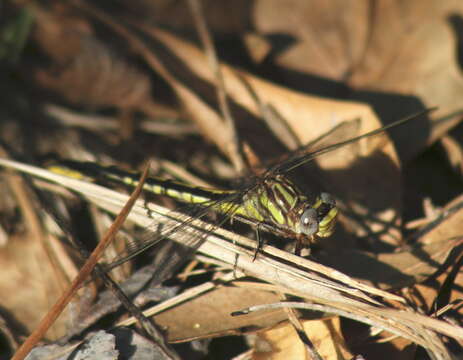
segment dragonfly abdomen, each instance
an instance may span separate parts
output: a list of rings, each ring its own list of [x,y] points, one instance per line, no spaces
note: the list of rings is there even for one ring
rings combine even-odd
[[[104,166],[89,162],[63,161],[62,163],[48,167],[50,171],[73,178],[85,180],[108,182],[134,187],[138,185],[139,174],[130,172],[124,171],[113,166]],[[174,180],[149,177],[144,183],[143,188],[146,192],[169,197],[182,202],[199,204],[214,201],[232,193],[232,191],[202,188],[181,183]]]

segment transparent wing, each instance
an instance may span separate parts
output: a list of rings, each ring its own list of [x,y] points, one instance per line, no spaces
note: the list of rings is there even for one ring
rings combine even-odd
[[[210,201],[206,204],[198,205],[186,205],[176,209],[175,214],[182,213],[182,217],[166,215],[166,222],[155,222],[151,225],[135,240],[128,244],[123,254],[121,254],[109,264],[105,265],[104,269],[108,271],[132,259],[143,252],[153,247],[162,246],[165,240],[174,238],[180,242],[182,246],[176,246],[169,252],[168,256],[164,256],[159,265],[159,270],[156,276],[157,282],[161,282],[166,279],[169,275],[190,258],[212,232],[223,225],[227,221],[231,218],[236,210],[240,205],[238,193],[236,194],[232,193],[219,200]],[[209,222],[203,227],[196,225],[194,220],[202,219],[215,210],[219,205],[221,209],[220,214],[220,218],[214,222]]]
[[[266,176],[271,176],[275,174],[280,174],[288,172],[300,166],[313,160],[318,157],[357,142],[362,139],[378,135],[383,133],[387,130],[405,123],[428,113],[435,109],[431,108],[412,115],[408,117],[398,120],[386,126],[374,130],[358,136],[349,135],[359,129],[359,121],[357,120],[342,123],[326,134],[305,146],[294,151],[286,160],[275,165],[267,171]]]

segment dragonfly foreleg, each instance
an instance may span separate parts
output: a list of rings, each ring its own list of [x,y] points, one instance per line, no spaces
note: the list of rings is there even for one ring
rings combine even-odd
[[[259,222],[255,228],[257,245],[253,258],[253,262],[256,259],[258,254],[261,250],[263,246],[263,240],[261,239],[260,232],[260,224]]]
[[[302,234],[298,234],[298,236],[296,238],[296,242],[295,249],[294,251],[295,255],[300,256],[304,241],[304,236]]]

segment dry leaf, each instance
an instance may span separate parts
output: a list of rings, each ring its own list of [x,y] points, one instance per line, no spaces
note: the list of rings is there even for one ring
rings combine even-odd
[[[370,100],[383,116],[397,118],[414,111],[419,103],[442,108],[439,115],[462,112],[461,99],[463,88],[463,80],[458,62],[456,42],[459,37],[459,25],[463,12],[461,1],[415,0],[405,2],[394,0],[383,0],[374,2],[331,0],[322,3],[293,0],[283,3],[276,1],[257,1],[254,11],[254,22],[257,30],[264,34],[285,36],[294,40],[274,59],[278,65],[301,73],[341,82],[358,91],[352,98]],[[440,127],[430,136],[433,140],[441,136],[448,128]],[[407,158],[416,153],[411,144],[403,152]],[[340,91],[339,85],[328,85],[325,93]],[[298,81],[303,81],[303,75]]]
[[[463,195],[456,198],[446,205],[438,218],[433,221],[425,228],[426,232],[419,238],[419,242],[425,244],[429,244],[441,241],[445,239],[451,240],[461,238],[463,231]]]
[[[25,235],[11,237],[8,246],[0,251],[0,262],[2,266],[0,281],[1,304],[29,331],[33,331],[42,318],[62,293],[64,285],[57,276],[56,269],[53,269],[42,247],[36,239],[24,234]],[[48,339],[56,339],[64,335],[69,324],[70,311],[66,311],[57,321],[47,333]]]
[[[448,276],[451,269],[449,269],[437,277],[425,283],[416,285],[415,288],[416,293],[411,294],[415,302],[430,313],[434,313],[436,311],[442,309],[431,308],[439,292],[440,288]],[[461,272],[457,275],[453,284],[449,300],[449,305],[456,300],[455,306],[450,308],[450,313],[444,313],[443,316],[448,318],[450,317],[459,318],[456,316],[462,316],[463,309],[459,304],[462,298],[463,294],[460,286],[463,282],[463,276]],[[417,296],[413,295],[420,294]]]
[[[99,108],[111,106],[124,109],[131,108],[151,108],[151,86],[148,78],[133,65],[124,59],[115,49],[110,48],[111,44],[102,42],[92,32],[89,25],[84,18],[78,18],[69,14],[61,14],[57,11],[53,13],[36,8],[36,29],[34,37],[40,47],[51,59],[52,67],[45,69],[39,67],[35,74],[38,84],[42,87],[53,91],[73,104],[85,105],[91,108]]]
[[[166,328],[169,341],[183,341],[214,336],[236,335],[246,331],[259,329],[265,327],[272,326],[287,318],[286,314],[281,310],[253,314],[246,316],[233,317],[229,315],[234,311],[257,304],[279,302],[279,297],[275,294],[270,292],[229,286],[222,286],[196,298],[163,312],[155,317],[156,323]]]
[[[446,262],[451,251],[456,250],[455,257],[463,240],[463,205],[462,197],[458,197],[448,204],[437,219],[433,219],[420,233],[416,234],[413,245],[397,252],[389,253],[370,254],[359,250],[340,250],[326,254],[320,254],[319,259],[324,263],[357,278],[384,289],[396,289],[423,282],[441,269],[442,265]]]
[[[239,2],[238,13],[250,16],[235,17],[234,6],[219,1],[206,3],[206,16],[225,28],[245,28],[253,15],[256,36],[268,35],[266,45],[273,44],[273,40],[287,40],[284,47],[265,48],[257,57],[267,65],[273,56],[280,68],[300,71],[296,75],[300,82],[319,76],[319,83],[334,79],[329,89],[337,98],[368,99],[382,117],[388,113],[390,120],[422,108],[424,104],[442,106],[441,116],[456,113],[460,108],[462,82],[456,54],[457,27],[462,8],[461,4],[453,0],[443,4],[433,0],[401,2],[390,0],[348,2],[331,0],[321,3],[292,0],[286,3],[254,1],[251,5]],[[146,110],[150,99],[148,80],[144,73],[131,72],[132,64],[112,55],[104,41],[93,42],[95,32],[89,19],[80,14],[67,18],[51,7],[48,14],[38,12],[35,43],[40,44],[61,72],[54,79],[48,72],[41,83],[48,88],[54,88],[69,99],[93,105],[131,106]],[[262,79],[232,66],[222,65],[221,70],[240,134],[248,147],[258,153],[279,148],[274,129],[258,120],[270,110],[286,124],[290,134],[301,143],[306,143],[345,121],[352,127],[338,139],[346,139],[381,125],[372,107],[359,102],[325,99],[275,85],[275,79]],[[312,175],[340,200],[343,213],[352,218],[344,222],[344,230],[371,240],[373,233],[388,233],[382,239],[399,245],[401,185],[398,158],[388,136],[363,141],[319,161],[327,175]],[[178,99],[200,126],[207,140],[212,141],[231,159],[236,155],[229,148],[235,134],[227,129],[216,105],[215,84],[217,80],[202,50],[171,33],[149,26],[139,26],[140,19],[134,20],[144,36],[125,28],[119,31],[126,18],[120,12],[120,19],[98,23],[108,26],[105,31],[124,36],[130,48],[170,85]],[[404,336],[439,354],[445,354],[444,346],[436,332],[460,338],[459,328],[420,314],[404,306],[401,310],[377,303],[370,296],[371,292],[335,270],[317,273],[323,266],[303,267],[301,258],[298,266],[291,267],[292,261],[280,262],[269,271],[270,257],[257,258],[251,265],[240,255],[239,264],[251,274],[293,291],[297,288],[292,280],[297,277],[310,299],[332,306],[331,311],[344,310],[344,315],[364,313],[382,325],[389,325]],[[461,210],[455,206],[434,223],[434,227],[411,248],[399,253],[369,255],[345,251],[349,245],[344,233],[324,242],[325,247],[335,250],[341,258],[335,264],[346,267],[346,272],[384,287],[399,287],[422,280],[435,272],[461,240],[451,238],[461,234]],[[170,338],[177,341],[230,334],[271,325],[287,318],[282,311],[256,313],[232,319],[231,312],[251,305],[279,301],[273,293],[232,287],[221,287],[157,316],[156,320],[167,329]],[[349,358],[340,335],[339,318],[309,322],[307,333],[320,336],[311,340],[325,358]],[[264,333],[273,347],[285,350],[272,352],[272,357],[303,358],[306,352],[290,327]],[[402,128],[396,132],[403,135],[401,153],[406,158],[423,147],[428,134],[420,121],[413,126]],[[177,6],[167,22],[185,25],[190,19],[183,6],[165,1],[155,5],[144,2],[145,8]],[[443,133],[450,125],[433,128],[432,140]],[[337,93],[342,82],[350,92]],[[330,94],[323,88],[315,87],[318,94]],[[425,293],[424,300],[428,303],[435,295]],[[4,289],[11,292],[12,284],[7,282]],[[22,270],[19,261],[14,271]],[[291,276],[281,270],[291,270]],[[319,292],[312,291],[320,285]]]
[[[446,153],[448,160],[453,169],[463,176],[463,150],[461,145],[452,137],[447,135],[441,138],[441,144],[443,148]]]
[[[258,334],[258,341],[263,341],[267,342],[267,351],[254,350],[253,359],[257,360],[270,359],[274,360],[293,359],[310,359],[302,342],[291,324],[286,323],[282,325]],[[324,320],[319,320],[303,321],[303,326],[306,333],[312,342],[316,350],[324,360],[346,360],[352,358],[342,337],[339,318],[331,318]],[[257,348],[264,348],[258,344]]]
[[[443,240],[425,245],[419,244],[399,252],[379,254],[372,254],[360,251],[353,250],[349,251],[341,251],[324,256],[320,256],[320,260],[325,264],[348,274],[356,279],[378,287],[384,289],[397,289],[416,284],[424,281],[439,271],[441,266],[445,263],[451,251],[457,246],[461,244],[462,240]]]

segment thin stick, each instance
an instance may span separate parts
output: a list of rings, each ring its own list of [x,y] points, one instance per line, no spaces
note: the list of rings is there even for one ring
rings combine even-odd
[[[131,196],[111,226],[106,233],[102,240],[94,250],[81,269],[79,273],[68,288],[41,321],[37,327],[15,353],[11,360],[23,360],[53,324],[80,287],[82,283],[90,274],[100,258],[103,252],[112,240],[117,232],[123,224],[140,194],[144,183],[148,174],[148,167],[146,167],[140,180],[139,184],[133,192]]]

